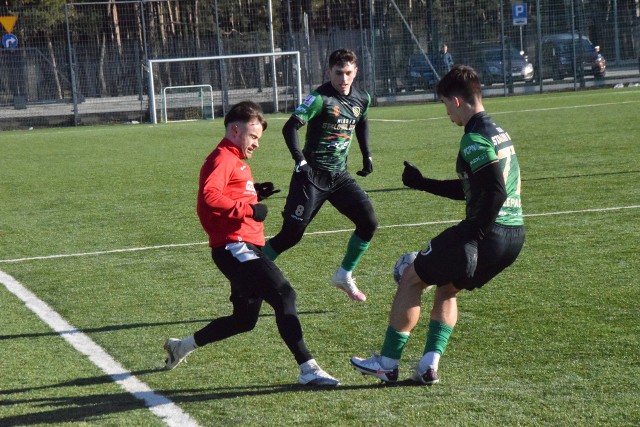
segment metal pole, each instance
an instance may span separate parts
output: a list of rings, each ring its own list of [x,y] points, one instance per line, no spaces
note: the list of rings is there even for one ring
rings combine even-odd
[[[140,75],[142,76],[144,72],[143,69],[145,63],[147,63],[148,57],[148,49],[147,45],[145,16],[144,1],[140,3],[141,18],[140,16],[142,34],[143,48],[144,56],[142,60],[139,64],[140,68],[141,66]],[[141,102],[143,98],[143,92],[140,95]]]
[[[310,45],[310,39],[309,28],[308,15],[305,11],[303,14],[303,20],[305,40],[306,49],[305,62],[306,67],[307,71],[306,76],[307,77],[308,91],[311,91],[313,80],[313,71],[311,67],[311,54],[312,56]]]
[[[226,69],[224,61],[220,61],[219,72],[220,70],[220,85],[222,97],[222,117],[226,116],[227,109],[228,105],[228,89],[226,81]],[[220,28],[218,12],[218,4],[217,0],[214,1],[215,14],[216,30],[216,34],[218,50],[218,55],[223,55],[223,45],[220,36]]]
[[[523,49],[523,25],[521,25],[519,26],[520,40],[520,51],[522,55]]]
[[[619,37],[618,14],[618,7],[617,0],[613,0],[614,23],[614,46],[615,58],[616,62],[621,61],[620,46]]]
[[[500,10],[501,32],[501,39],[502,61],[502,66],[503,84],[504,86],[503,93],[506,97],[508,93],[506,71],[505,45],[505,41],[506,35],[505,37],[504,14],[504,0],[500,0]]]
[[[359,16],[358,14],[360,26],[361,52],[363,68],[362,73],[362,80],[366,86],[367,80],[367,68],[368,64],[365,62],[366,60],[365,56],[366,46],[364,34],[363,23],[362,8],[361,1],[363,0],[358,0],[358,10]],[[365,86],[366,90],[368,88]]]
[[[67,34],[67,42],[69,57],[70,76],[71,80],[72,97],[74,118],[74,124],[76,127],[79,123],[78,110],[78,102],[76,82],[74,67],[74,63],[72,49],[70,30],[69,21],[68,6],[70,5],[65,4],[65,18]]]
[[[271,56],[271,61],[272,75],[273,91],[274,113],[279,113],[278,102],[278,91],[276,69],[275,56]],[[268,4],[269,10],[269,28],[270,36],[271,54],[275,53],[274,34],[273,28],[272,5],[272,0],[269,0]]]
[[[541,94],[543,92],[542,63],[542,36],[541,21],[540,0],[536,0],[536,10],[537,32],[537,45],[538,47],[537,52],[538,52],[536,60],[538,64],[538,71],[539,89]]]
[[[574,1],[576,0],[571,0],[571,29],[572,51],[573,64],[574,78],[574,91],[577,91],[577,67],[576,46],[576,42],[575,38],[576,34],[575,21],[575,14]]]
[[[374,9],[374,0],[370,0],[370,17],[371,45],[371,56],[372,82],[370,94],[373,96],[372,103],[373,105],[377,105],[377,98],[376,75],[376,61],[375,42]]]

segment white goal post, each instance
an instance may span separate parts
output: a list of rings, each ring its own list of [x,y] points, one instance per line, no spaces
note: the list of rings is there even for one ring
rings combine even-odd
[[[154,124],[158,124],[158,109],[164,114],[162,102],[165,87],[194,86],[211,86],[214,98],[221,101],[216,105],[222,105],[223,115],[230,104],[249,99],[258,102],[273,101],[274,113],[279,111],[279,96],[283,96],[287,101],[291,100],[293,109],[302,102],[302,86],[300,56],[299,51],[276,52],[264,53],[157,59],[148,59],[149,101],[150,120]],[[270,68],[264,65],[270,63]],[[270,81],[270,88],[266,83]]]

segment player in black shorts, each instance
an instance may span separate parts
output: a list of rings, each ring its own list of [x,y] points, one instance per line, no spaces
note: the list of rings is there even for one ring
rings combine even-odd
[[[439,382],[438,365],[457,320],[457,294],[461,289],[472,290],[481,287],[514,262],[524,244],[525,234],[520,194],[521,184],[518,161],[513,144],[507,132],[493,122],[484,110],[481,95],[481,84],[475,71],[468,66],[457,65],[438,83],[437,92],[452,122],[465,127],[455,168],[459,179],[447,180],[426,179],[415,166],[406,161],[402,177],[403,183],[409,187],[452,199],[466,201],[466,218],[455,226],[449,228],[428,242],[412,264],[405,269],[396,292],[381,353],[368,359],[353,357],[351,361],[353,367],[361,373],[375,376],[386,382],[397,382],[400,358],[410,333],[419,320],[422,294],[428,286],[437,285],[435,293],[424,354],[411,378],[418,383],[431,385]]]
[[[351,299],[358,301],[366,300],[365,294],[358,289],[352,272],[369,246],[377,227],[378,223],[369,197],[347,170],[347,159],[354,132],[363,157],[363,167],[357,174],[364,177],[374,171],[368,142],[369,136],[367,114],[371,101],[368,93],[351,85],[357,74],[357,58],[354,52],[342,48],[332,53],[329,58],[329,81],[310,93],[292,115],[283,128],[284,138],[295,162],[295,166],[283,215],[282,231],[268,241],[263,252],[273,260],[280,254],[297,244],[302,238],[305,230],[323,205],[327,201],[355,224],[355,229],[349,240],[346,253],[340,267],[332,277],[332,284],[346,292]],[[308,124],[304,148],[300,151],[297,130]]]

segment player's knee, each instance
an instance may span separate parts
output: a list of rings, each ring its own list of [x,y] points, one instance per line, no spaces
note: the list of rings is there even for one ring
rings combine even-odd
[[[434,299],[441,301],[447,300],[452,298],[456,298],[457,294],[461,291],[457,288],[451,283],[442,286],[438,286],[436,289]]]
[[[258,316],[252,317],[254,316],[235,316],[234,319],[235,323],[235,327],[238,333],[250,332],[249,331],[253,330],[256,325],[258,320]]]
[[[378,227],[378,221],[372,207],[370,207],[364,212],[366,212],[357,223],[355,232],[357,236],[366,241],[371,241]]]
[[[293,287],[287,282],[284,286],[281,287],[279,292],[282,298],[283,306],[283,310],[284,314],[297,314],[296,301],[297,295]]]

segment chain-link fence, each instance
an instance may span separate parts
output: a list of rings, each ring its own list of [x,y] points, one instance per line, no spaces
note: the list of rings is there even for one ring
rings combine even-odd
[[[0,6],[2,45],[0,49],[0,125],[2,129],[131,121],[150,122],[155,105],[150,105],[149,89],[153,86],[158,97],[166,86],[209,85],[213,88],[215,117],[223,115],[228,105],[246,97],[263,103],[266,111],[291,111],[295,106],[297,67],[300,71],[303,94],[324,82],[327,55],[339,47],[353,48],[359,58],[358,85],[369,91],[377,104],[401,101],[434,101],[433,87],[450,63],[467,63],[480,71],[486,97],[552,90],[571,90],[639,81],[640,58],[640,3],[636,0],[552,0],[525,2],[451,0],[114,0],[51,5]],[[215,61],[205,66],[201,61],[167,62],[150,86],[149,60],[238,55],[300,51],[299,63],[279,60],[277,56]],[[596,45],[606,58],[605,69],[597,59]]]

